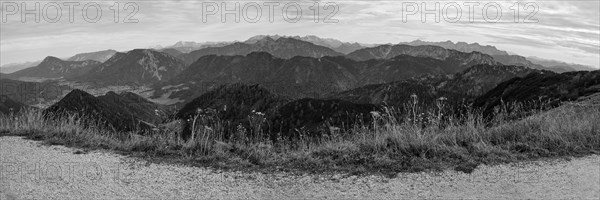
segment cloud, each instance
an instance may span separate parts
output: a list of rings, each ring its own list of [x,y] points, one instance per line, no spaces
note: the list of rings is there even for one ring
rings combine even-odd
[[[205,24],[202,19],[202,3],[207,1],[170,0],[172,1],[136,1],[139,10],[134,16],[140,23],[122,23],[131,10],[123,10],[125,1],[118,1],[120,9],[116,24],[114,14],[110,8],[115,2],[101,2],[103,12],[102,19],[95,23],[86,22],[82,17],[82,11],[76,9],[74,23],[70,23],[63,14],[64,19],[56,23],[32,23],[30,18],[27,23],[21,23],[19,15],[9,16],[7,23],[1,23],[0,60],[2,64],[42,59],[49,55],[65,57],[82,52],[109,49],[126,50],[136,48],[144,48],[159,45],[169,45],[178,41],[221,41],[244,40],[252,36],[261,34],[300,35],[314,35],[352,42],[371,43],[395,43],[417,39],[432,41],[461,41],[495,45],[501,49],[520,54],[560,60],[596,66],[600,66],[600,13],[598,1],[533,1],[538,9],[534,16],[538,23],[522,23],[526,15],[534,11],[523,7],[525,1],[499,1],[502,11],[501,23],[488,23],[483,17],[482,7],[490,2],[481,2],[473,14],[474,22],[469,21],[467,7],[461,2],[456,2],[462,7],[462,19],[456,23],[446,22],[442,15],[439,23],[434,22],[433,15],[427,15],[426,23],[421,22],[421,13],[410,15],[406,23],[403,19],[402,1],[331,1],[340,8],[334,13],[333,7],[323,8],[328,1],[318,1],[319,13],[318,18],[314,18],[315,1],[278,1],[279,5],[275,10],[273,22],[269,21],[268,8],[264,6],[265,1],[256,1],[262,8],[261,20],[255,23],[246,22],[242,15],[239,23],[232,21],[233,15],[227,15],[227,23],[222,23],[220,14],[210,15]],[[289,3],[301,5],[302,19],[294,24],[285,20],[283,6]],[[323,19],[328,15],[339,23],[323,23]],[[225,2],[230,10],[236,3],[232,1],[214,1],[220,4]],[[520,6],[519,15],[509,8],[518,2]],[[428,8],[432,8],[432,1],[411,1],[419,4],[426,3]],[[257,16],[255,9],[248,9],[248,16]],[[287,12],[289,17],[294,17],[294,8]],[[250,1],[239,1],[241,8]],[[440,1],[441,8],[450,1]],[[516,17],[520,23],[513,23]],[[492,8],[488,13],[494,13]]]

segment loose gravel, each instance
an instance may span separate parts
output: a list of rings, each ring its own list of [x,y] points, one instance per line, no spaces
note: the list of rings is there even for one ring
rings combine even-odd
[[[492,166],[480,166],[471,174],[453,171],[446,171],[438,173],[403,173],[392,179],[379,176],[362,177],[343,175],[293,175],[282,173],[265,174],[259,173],[223,172],[201,168],[176,165],[150,163],[138,158],[131,158],[104,151],[87,152],[62,146],[51,146],[18,137],[0,137],[0,199],[194,199],[300,199],[389,199],[439,198],[444,199],[493,199],[506,198],[563,199],[567,198],[586,199],[600,199],[600,156],[594,155],[570,160],[560,159]]]

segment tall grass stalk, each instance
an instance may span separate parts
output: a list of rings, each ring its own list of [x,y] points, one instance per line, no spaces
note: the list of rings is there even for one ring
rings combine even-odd
[[[245,168],[249,165],[263,167],[282,166],[312,171],[334,170],[349,171],[386,171],[391,172],[450,167],[464,163],[493,163],[552,156],[594,153],[600,151],[600,106],[564,105],[558,108],[515,119],[502,112],[498,112],[492,124],[486,121],[480,112],[471,111],[461,117],[442,116],[444,105],[438,104],[437,110],[428,110],[411,103],[408,111],[403,114],[392,108],[387,108],[381,113],[372,113],[373,120],[372,124],[360,124],[339,133],[336,132],[318,139],[310,138],[302,138],[292,141],[270,141],[261,128],[266,120],[264,116],[256,113],[249,117],[250,131],[241,126],[234,136],[224,137],[224,122],[213,115],[198,115],[194,117],[191,139],[184,141],[180,136],[181,126],[177,121],[164,126],[158,131],[142,134],[134,132],[118,133],[102,127],[102,123],[79,116],[72,115],[45,117],[40,111],[26,110],[16,114],[0,116],[0,134],[5,135],[18,135],[43,140],[51,144],[58,144],[96,149],[109,149],[124,153],[176,160],[210,160],[204,164],[215,166],[215,159],[228,163],[228,167]],[[513,112],[518,106],[512,106]]]

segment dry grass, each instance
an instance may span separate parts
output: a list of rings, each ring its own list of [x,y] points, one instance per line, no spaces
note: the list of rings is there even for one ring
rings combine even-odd
[[[442,112],[434,110],[430,112],[418,112],[424,109],[411,108],[409,113],[401,116],[393,110],[374,116],[373,129],[358,125],[348,133],[335,134],[317,140],[302,139],[295,141],[281,141],[274,143],[266,139],[256,131],[264,120],[256,116],[249,116],[254,127],[251,131],[241,128],[236,135],[224,141],[220,125],[220,120],[199,116],[194,125],[194,132],[191,140],[183,141],[176,132],[180,129],[178,123],[172,123],[159,131],[151,134],[141,135],[130,133],[115,133],[98,126],[99,123],[87,123],[74,116],[63,117],[57,120],[46,119],[40,111],[25,111],[15,115],[0,117],[0,134],[5,135],[20,135],[50,143],[94,149],[108,149],[128,155],[138,156],[154,160],[184,163],[196,165],[230,169],[262,169],[267,171],[277,169],[307,172],[326,172],[373,173],[394,174],[400,171],[415,171],[451,168],[462,171],[469,172],[480,163],[492,164],[545,157],[550,157],[596,153],[600,148],[600,107],[570,104],[546,112],[542,112],[517,120],[507,120],[502,117],[498,118],[491,124],[484,121],[482,115],[476,112],[471,112],[460,118],[440,117]],[[423,117],[420,113],[428,113]]]

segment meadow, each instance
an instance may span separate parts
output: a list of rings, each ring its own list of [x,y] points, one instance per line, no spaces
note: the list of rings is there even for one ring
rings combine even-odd
[[[0,136],[15,135],[42,141],[50,145],[63,145],[82,149],[79,154],[94,150],[107,150],[152,161],[206,167],[222,170],[282,171],[304,173],[380,174],[392,177],[399,172],[432,171],[450,169],[469,173],[481,164],[496,164],[536,159],[597,154],[600,150],[600,106],[584,102],[574,103],[565,103],[555,109],[528,111],[526,116],[512,108],[511,113],[497,111],[493,119],[488,119],[480,112],[471,110],[461,115],[444,115],[443,106],[427,107],[409,103],[407,109],[402,111],[392,108],[372,113],[373,121],[369,124],[357,124],[348,129],[338,130],[318,138],[311,137],[271,140],[261,129],[265,120],[259,112],[247,117],[253,129],[241,127],[233,136],[225,137],[220,126],[223,122],[209,115],[198,115],[194,117],[191,140],[183,140],[180,135],[181,125],[176,121],[163,125],[157,130],[143,134],[116,132],[104,127],[92,119],[71,115],[47,117],[39,110],[25,110],[16,114],[0,116]]]

